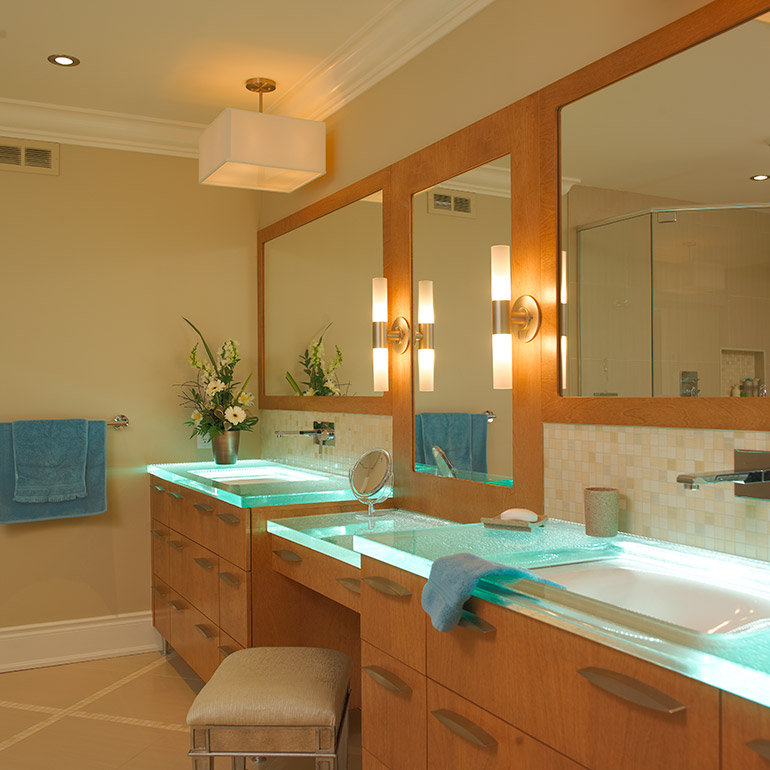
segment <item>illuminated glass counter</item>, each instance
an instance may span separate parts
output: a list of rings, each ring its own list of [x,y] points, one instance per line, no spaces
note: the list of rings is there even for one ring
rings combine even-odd
[[[632,572],[633,581],[616,593],[614,601],[601,600],[578,583],[570,589],[552,587],[532,581],[500,578],[480,581],[474,594],[481,598],[764,705],[770,705],[770,564],[764,562],[623,534],[613,538],[587,537],[581,525],[550,519],[545,526],[529,532],[487,528],[478,523],[402,532],[355,533],[352,546],[360,553],[426,578],[435,559],[464,551],[511,566],[546,570],[541,574],[557,583],[597,573],[598,595],[612,596],[613,583]],[[697,610],[717,610],[724,593],[743,598],[734,612],[741,614],[740,622],[730,624],[731,618],[703,623]]]
[[[320,471],[304,469],[266,460],[240,460],[234,465],[217,465],[212,462],[148,465],[147,470],[151,475],[214,497],[241,508],[343,501],[354,500],[347,477]]]

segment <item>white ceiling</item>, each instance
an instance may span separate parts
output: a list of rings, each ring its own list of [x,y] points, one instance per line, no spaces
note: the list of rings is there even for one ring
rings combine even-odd
[[[592,186],[702,203],[760,202],[770,200],[770,181],[762,183],[750,181],[751,174],[770,173],[770,107],[766,83],[770,66],[770,25],[753,20],[562,109],[562,176]]]
[[[114,146],[179,155],[194,155],[198,133],[225,107],[257,109],[258,98],[244,89],[245,80],[259,75],[277,80],[278,91],[265,97],[265,112],[322,120],[490,3],[493,0],[297,0],[83,0],[4,0],[0,17],[0,134],[36,139],[56,139],[100,146]],[[67,68],[50,65],[46,56],[57,53],[71,54],[82,60],[78,67]]]

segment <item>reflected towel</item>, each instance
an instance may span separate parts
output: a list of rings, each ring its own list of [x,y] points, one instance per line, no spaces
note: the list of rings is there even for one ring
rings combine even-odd
[[[429,578],[422,592],[421,603],[424,610],[430,615],[433,626],[440,631],[450,631],[461,619],[463,605],[471,596],[478,581],[483,578],[505,576],[514,580],[527,579],[561,588],[557,583],[541,578],[529,569],[512,567],[484,559],[469,553],[460,553],[436,559],[433,563]]]
[[[415,461],[422,464],[435,465],[432,453],[432,446],[439,446],[446,454],[455,469],[487,473],[487,437],[488,419],[486,414],[452,413],[441,413],[423,412],[415,416]]]
[[[0,524],[18,523],[101,514],[107,510],[106,497],[106,421],[87,421],[88,443],[85,478],[87,497],[55,503],[18,503],[13,501],[15,485],[15,476],[13,443],[11,423],[0,423]]]

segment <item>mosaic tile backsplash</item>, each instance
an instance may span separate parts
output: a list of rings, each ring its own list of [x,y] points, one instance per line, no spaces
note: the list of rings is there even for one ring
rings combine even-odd
[[[732,484],[726,483],[702,486],[697,490],[687,491],[675,479],[679,473],[732,469],[734,448],[770,450],[770,432],[760,432],[582,425],[544,423],[545,515],[577,522],[583,522],[583,489],[588,486],[611,486],[620,490],[620,529],[625,532],[762,560],[770,561],[770,501],[734,497]]]
[[[262,458],[287,463],[301,467],[346,475],[352,466],[363,453],[374,448],[382,448],[392,453],[392,418],[388,415],[375,415],[275,410],[260,410],[260,421],[258,425],[260,432]],[[274,435],[275,431],[294,431],[312,429],[314,421],[335,423],[335,446],[318,448],[311,437],[293,436],[278,438]]]

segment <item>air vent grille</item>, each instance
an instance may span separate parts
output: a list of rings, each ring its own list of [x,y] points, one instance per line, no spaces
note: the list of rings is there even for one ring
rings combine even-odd
[[[28,173],[59,175],[59,145],[55,143],[41,142],[16,138],[0,137],[0,170],[4,170]]]
[[[475,194],[463,192],[434,188],[428,191],[428,212],[430,213],[469,218],[475,218]]]

